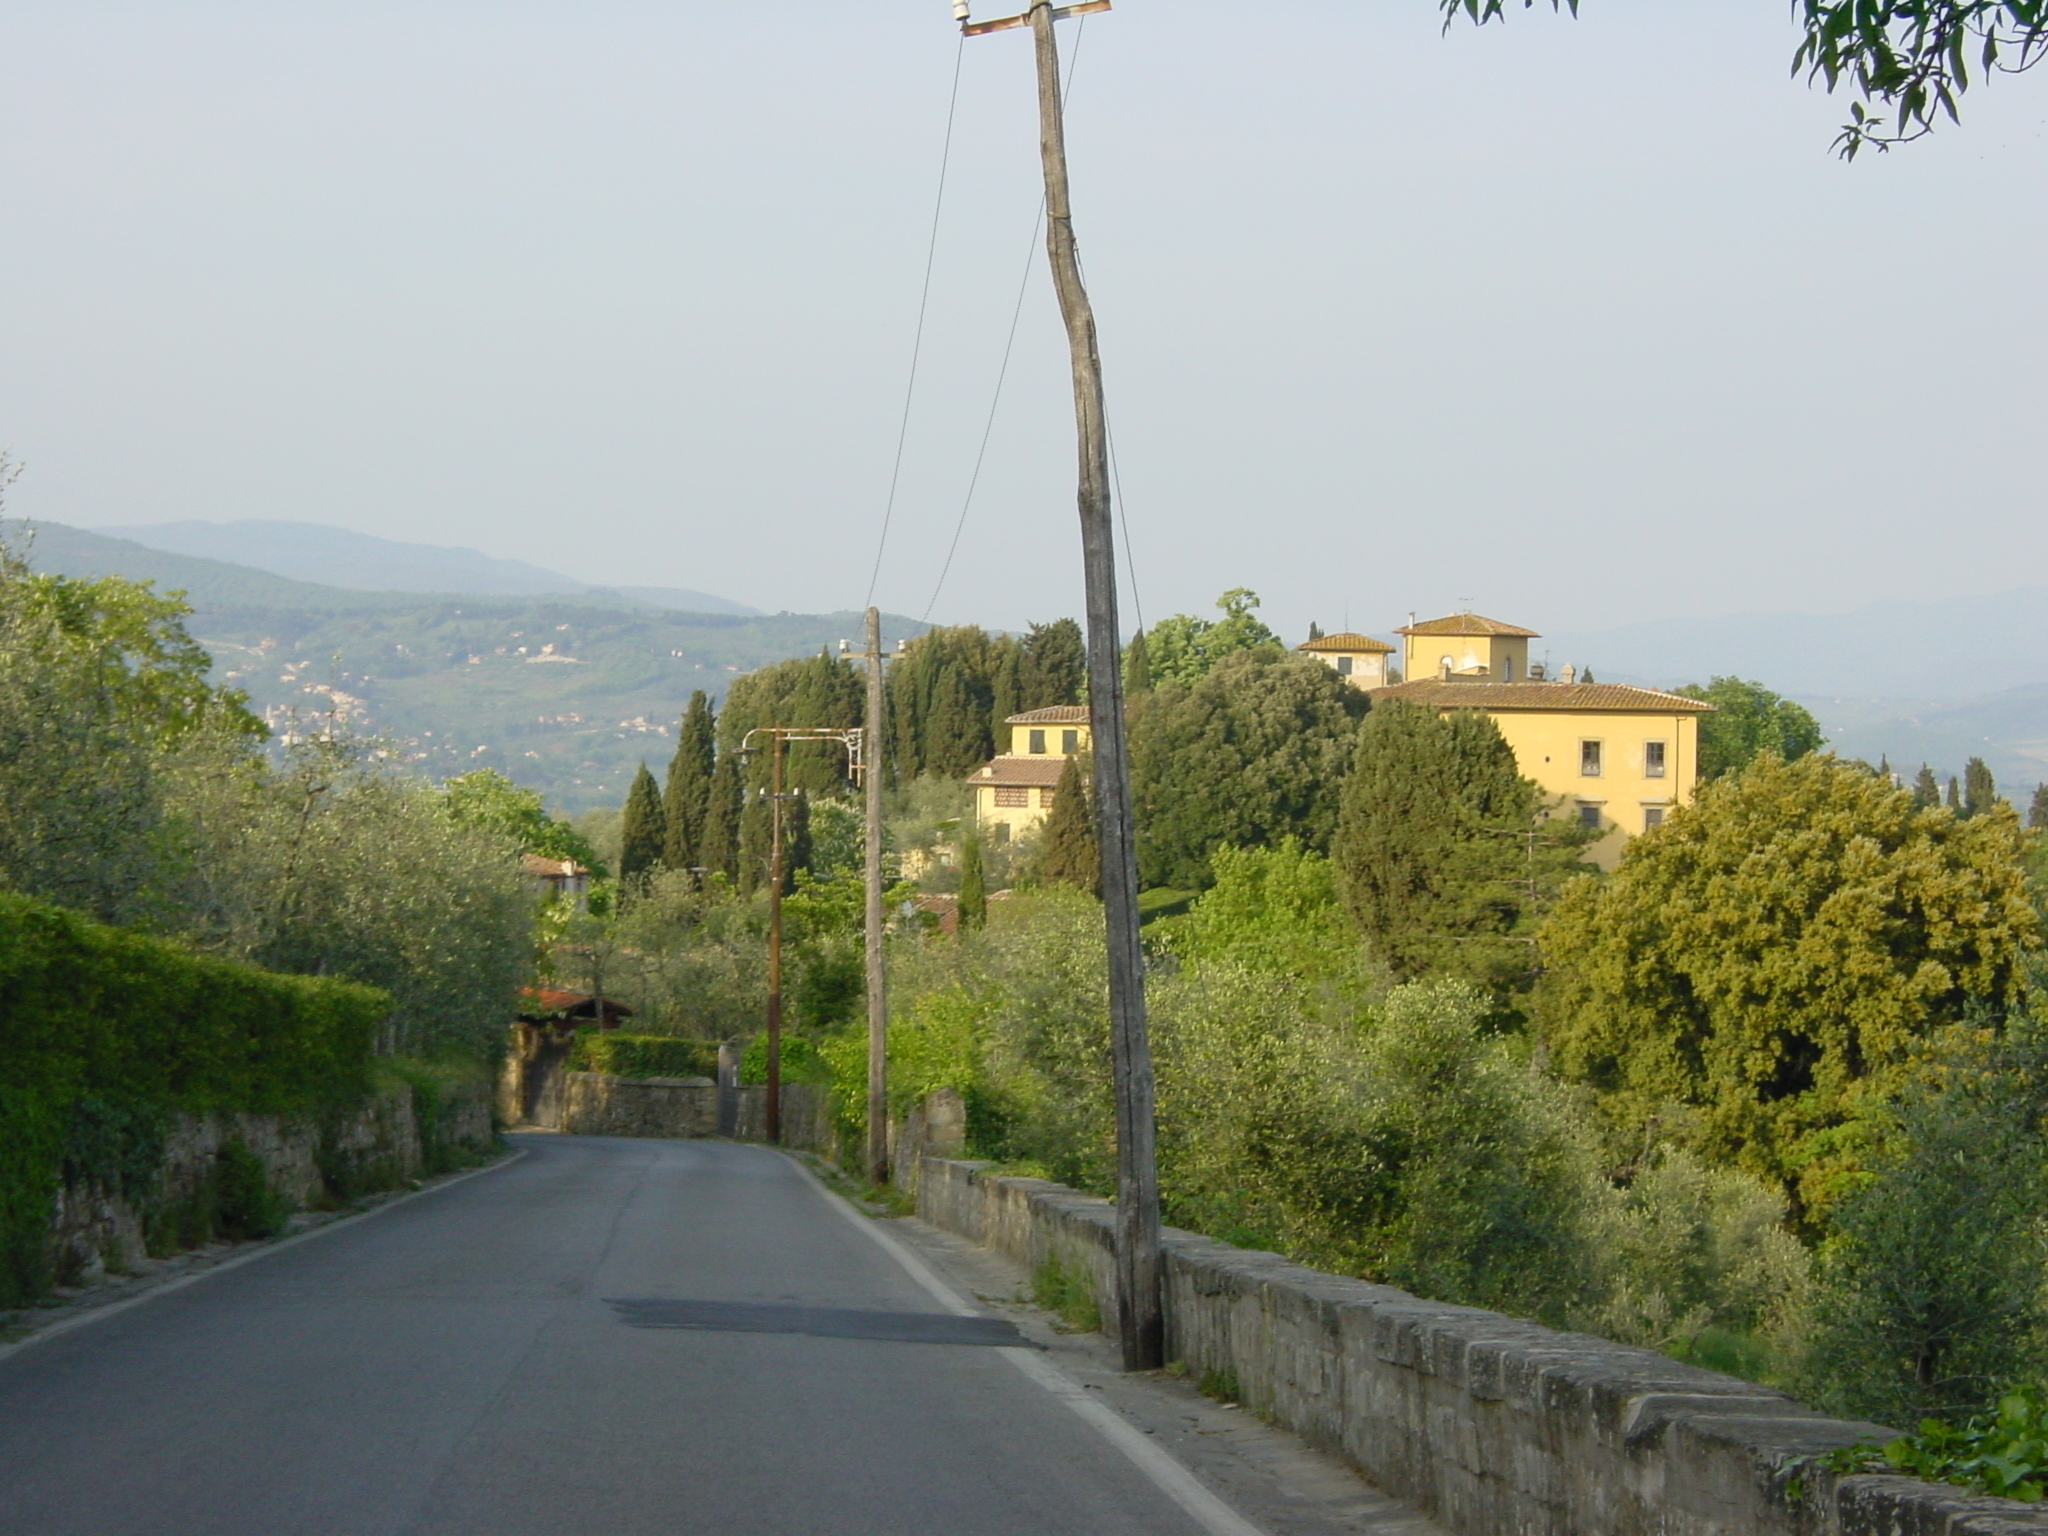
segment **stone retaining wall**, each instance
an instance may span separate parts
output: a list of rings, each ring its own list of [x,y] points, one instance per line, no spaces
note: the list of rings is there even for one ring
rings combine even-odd
[[[717,1132],[718,1089],[712,1078],[635,1078],[588,1072],[564,1073],[557,1127],[563,1134],[638,1137],[710,1137]]]
[[[1831,1419],[1767,1388],[1671,1361],[1663,1355],[1311,1270],[1280,1258],[1169,1229],[1165,1242],[1167,1349],[1193,1376],[1230,1389],[1249,1409],[1348,1459],[1385,1491],[1420,1504],[1451,1529],[1474,1536],[2000,1536],[2048,1532],[2048,1510],[1903,1478],[1826,1475],[1806,1459],[1892,1430]],[[1112,1206],[1043,1180],[984,1176],[981,1164],[925,1158],[918,1177],[918,1215],[1036,1270],[1050,1259],[1092,1284],[1108,1332],[1115,1328]]]
[[[411,1087],[402,1084],[377,1093],[356,1112],[324,1126],[307,1117],[250,1114],[177,1118],[166,1131],[149,1206],[173,1207],[197,1197],[215,1171],[222,1146],[238,1138],[262,1164],[269,1187],[294,1209],[316,1206],[331,1195],[329,1173],[363,1189],[399,1187],[419,1173],[427,1160]],[[70,1282],[91,1284],[111,1269],[128,1272],[146,1259],[146,1213],[119,1196],[95,1186],[65,1184],[57,1192],[50,1237],[53,1271]],[[441,1105],[438,1132],[443,1141],[482,1152],[495,1140],[488,1084],[480,1082],[448,1093]]]

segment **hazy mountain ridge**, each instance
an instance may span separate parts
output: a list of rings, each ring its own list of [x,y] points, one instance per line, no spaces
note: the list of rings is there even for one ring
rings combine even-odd
[[[651,606],[692,612],[755,615],[761,611],[725,598],[688,589],[647,587],[603,587],[521,561],[487,555],[471,548],[390,540],[329,525],[279,520],[250,519],[227,522],[192,520],[159,524],[100,527],[90,532],[179,556],[235,564],[294,580],[350,591],[491,596],[541,596],[614,593]]]
[[[338,710],[364,732],[392,737],[418,768],[437,777],[487,765],[548,794],[558,808],[570,811],[622,801],[632,773],[643,758],[659,767],[672,750],[674,722],[694,688],[721,698],[734,675],[859,636],[862,616],[683,612],[654,606],[638,597],[596,589],[560,594],[469,596],[344,591],[214,559],[166,552],[58,524],[35,524],[29,558],[37,570],[84,577],[118,575],[185,592],[193,611],[187,626],[215,657],[215,677],[244,691],[275,728]],[[924,631],[917,621],[885,615],[888,642]]]

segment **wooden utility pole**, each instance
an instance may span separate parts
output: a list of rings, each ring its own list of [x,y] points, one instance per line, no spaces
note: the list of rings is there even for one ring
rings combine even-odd
[[[772,1145],[781,1143],[780,1090],[780,1054],[782,1011],[782,814],[784,734],[778,729],[772,733],[771,782],[770,916],[768,937],[766,1089],[766,1138]]]
[[[785,742],[792,740],[833,740],[846,747],[857,772],[862,759],[860,730],[770,726],[751,729],[741,742],[741,752],[747,752],[755,735],[769,735],[772,743],[769,799],[771,804],[771,846],[769,862],[769,916],[766,1027],[767,1039],[765,1132],[768,1142],[779,1143],[781,1136],[781,1077],[783,824]]]
[[[865,615],[866,703],[861,767],[865,796],[864,874],[865,884],[865,960],[868,1031],[867,1133],[867,1174],[874,1185],[886,1184],[890,1174],[887,1126],[887,1004],[884,953],[882,869],[883,846],[881,749],[884,699],[879,610],[871,605]]]
[[[986,23],[961,22],[964,35],[976,35],[1029,24],[1035,41],[1049,260],[1070,349],[1079,452],[1078,502],[1084,559],[1094,794],[1105,912],[1118,1156],[1118,1329],[1125,1370],[1154,1369],[1165,1360],[1155,1140],[1153,1071],[1147,1038],[1128,751],[1122,695],[1121,650],[1103,390],[1095,321],[1080,273],[1070,205],[1055,20],[1110,9],[1109,0],[1055,7],[1047,0],[1036,0],[1024,15]]]

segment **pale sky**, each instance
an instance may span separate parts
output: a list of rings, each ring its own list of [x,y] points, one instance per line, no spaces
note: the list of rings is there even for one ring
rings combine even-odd
[[[1587,0],[1577,22],[1517,9],[1507,26],[1442,34],[1433,0],[1122,0],[1081,30],[1070,117],[1079,236],[1098,311],[1138,589],[1148,620],[1248,585],[1290,637],[1311,620],[1372,630],[1462,605],[1551,632],[1653,619],[1988,592],[2046,580],[2048,77],[1997,81],[1930,141],[1844,166],[1828,148],[1848,104],[1787,78],[1795,37],[1782,0]],[[774,610],[846,609],[864,601],[890,475],[957,46],[946,0],[816,3],[475,0],[9,0],[0,6],[0,444],[27,465],[10,510],[81,525],[259,517],[310,520],[529,560],[592,581],[694,587]],[[1039,197],[1030,44],[1020,31],[968,42],[921,371],[879,601],[922,615],[962,501],[1026,258],[1025,315],[977,497],[934,620],[1011,626],[1080,609],[1065,350],[1031,225]]]

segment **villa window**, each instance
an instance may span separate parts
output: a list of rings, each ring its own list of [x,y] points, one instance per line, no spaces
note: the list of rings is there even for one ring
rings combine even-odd
[[[1028,752],[1032,754],[1044,754],[1047,750],[1047,733],[1042,729],[1033,729],[1028,732]]]
[[[1053,787],[1040,787],[1038,794],[1038,804],[1041,809],[1050,809],[1054,806],[1056,791]]]
[[[1514,662],[1512,656],[1502,658],[1502,681],[1507,682],[1514,682]]]
[[[1644,807],[1643,814],[1644,828],[1646,832],[1662,825],[1665,817],[1665,808],[1660,806]]]
[[[1029,806],[1028,788],[1021,786],[996,786],[993,793],[995,806],[1018,808]]]
[[[1582,776],[1596,777],[1602,775],[1602,741],[1594,739],[1581,741],[1581,765],[1580,772]]]
[[[1079,750],[1079,731],[1075,729],[1068,729],[1061,732],[1062,753],[1069,756],[1077,754]]]
[[[1350,676],[1353,671],[1353,658],[1349,656],[1339,656],[1336,660],[1335,669],[1340,676]]]
[[[1666,773],[1666,742],[1659,740],[1645,741],[1643,775],[1650,778],[1664,777]]]
[[[1600,806],[1591,804],[1581,804],[1578,808],[1578,819],[1583,827],[1596,830],[1602,826]]]

